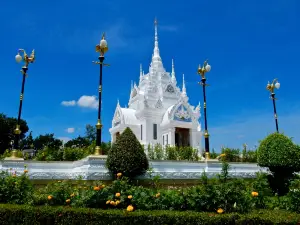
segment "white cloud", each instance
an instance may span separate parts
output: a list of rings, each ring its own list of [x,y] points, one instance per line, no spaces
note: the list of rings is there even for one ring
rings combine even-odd
[[[77,102],[77,105],[80,107],[86,108],[90,108],[97,109],[98,107],[98,101],[96,96],[88,96],[85,95],[81,96]]]
[[[75,106],[76,105],[76,101],[74,100],[70,101],[63,101],[62,100],[61,105],[69,107],[67,106]]]
[[[78,100],[78,101],[73,100],[71,101],[63,101],[61,104],[61,105],[66,106],[76,106],[76,105],[82,108],[98,109],[98,101],[97,97],[93,95],[94,96],[82,95]]]
[[[68,133],[74,133],[75,132],[75,128],[67,128],[66,131]]]
[[[58,137],[59,141],[60,140],[65,144],[67,142],[71,140],[71,138],[67,137]]]

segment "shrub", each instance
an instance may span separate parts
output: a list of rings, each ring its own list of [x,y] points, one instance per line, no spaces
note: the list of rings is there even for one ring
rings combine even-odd
[[[166,146],[166,156],[167,160],[177,160],[179,156],[178,157],[178,152],[175,146],[168,146],[170,145]]]
[[[62,207],[35,207],[15,205],[0,205],[0,225],[20,225],[54,224],[58,225],[69,224],[77,224],[104,225],[108,224],[121,225],[130,225],[134,224],[145,225],[153,224],[160,225],[179,225],[183,224],[187,225],[202,224],[257,224],[261,225],[278,224],[290,225],[295,224],[299,221],[300,216],[295,213],[290,213],[283,211],[260,211],[245,215],[235,214],[237,213],[219,215],[215,213],[180,212],[176,211],[152,211],[151,213],[143,211],[130,212],[119,210],[101,210],[80,208]]]
[[[272,174],[269,178],[270,184],[274,192],[281,196],[287,193],[290,180],[292,179],[294,172],[298,172],[300,169],[300,152],[297,147],[292,141],[292,140],[283,134],[277,133],[269,134],[265,139],[261,141],[257,151],[258,157],[258,165],[262,167],[268,167]]]
[[[20,176],[15,173],[17,172],[9,171],[11,172],[6,171],[2,171],[0,174],[0,203],[24,204],[31,201],[32,191],[33,191],[33,187],[27,175],[27,170],[25,166],[24,174],[23,172]]]
[[[106,162],[109,170],[114,174],[121,172],[125,176],[131,178],[135,177],[135,176],[144,174],[149,167],[149,163],[143,148],[130,128],[126,128],[124,132],[120,136],[109,152],[108,157]]]
[[[155,155],[155,159],[158,160],[163,160],[164,158],[164,152],[162,146],[160,144],[156,144],[154,148]]]
[[[148,143],[147,150],[148,157],[150,160],[154,160],[155,159],[155,155],[153,147],[149,144]]]
[[[63,153],[63,160],[66,161],[74,161],[82,159],[87,156],[89,155],[89,149],[87,148],[79,148],[75,147],[77,148],[64,148]]]
[[[224,156],[226,161],[231,162],[239,162],[241,159],[240,155],[240,151],[239,149],[229,148],[225,147],[227,148],[222,148],[221,151],[222,154],[225,154],[225,156]]]
[[[300,213],[300,200],[299,202],[300,196],[300,177],[297,177],[299,178],[291,182],[290,189],[290,190],[287,196],[289,201],[289,209],[298,213]]]
[[[49,148],[50,147],[45,147],[43,150],[39,150],[36,155],[35,160],[42,161],[63,161],[63,150],[59,149]]]

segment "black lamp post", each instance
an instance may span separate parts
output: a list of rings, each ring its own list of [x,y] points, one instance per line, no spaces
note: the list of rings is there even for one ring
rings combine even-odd
[[[22,132],[20,128],[21,115],[22,111],[23,101],[24,95],[25,81],[27,76],[28,67],[29,63],[33,63],[35,60],[35,54],[34,49],[32,52],[30,56],[28,56],[24,49],[20,49],[19,48],[18,53],[15,57],[16,62],[19,63],[23,60],[25,64],[22,68],[21,72],[23,76],[21,90],[19,107],[18,114],[16,129],[14,130],[15,136],[14,144],[12,152],[12,158],[17,158],[17,151],[19,148],[20,135]],[[23,57],[19,54],[22,53],[23,53]]]
[[[107,52],[108,49],[107,42],[105,39],[105,34],[103,34],[101,39],[100,44],[96,45],[96,52],[99,52],[100,54],[99,58],[98,56],[99,61],[98,62],[92,62],[100,65],[100,73],[99,86],[98,90],[99,94],[98,114],[98,120],[96,126],[97,131],[96,140],[96,144],[95,151],[94,155],[102,155],[101,142],[102,137],[101,136],[102,125],[101,122],[101,115],[102,95],[102,73],[103,65],[106,66],[109,64],[104,64],[103,62],[105,58],[104,56],[105,52]]]
[[[278,125],[278,119],[276,109],[275,99],[276,101],[275,94],[275,89],[279,89],[280,88],[280,84],[277,79],[278,78],[274,79],[272,83],[268,82],[267,87],[266,87],[268,91],[270,91],[271,95],[270,93],[270,98],[272,99],[273,105],[274,114],[276,129],[277,133],[279,132]]]
[[[208,86],[208,84],[206,84],[206,79],[205,74],[211,70],[211,66],[205,61],[202,67],[199,64],[198,70],[198,74],[201,75],[201,82],[199,82],[200,86],[201,84],[203,88],[204,107],[203,105],[204,111],[204,115],[205,129],[204,133],[205,143],[205,157],[206,159],[210,159],[209,144],[209,137],[207,121],[207,117],[206,100],[206,86]]]

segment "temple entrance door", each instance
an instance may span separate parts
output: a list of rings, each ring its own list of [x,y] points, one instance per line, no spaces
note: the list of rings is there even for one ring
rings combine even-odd
[[[190,146],[190,134],[189,129],[185,128],[177,128],[176,126],[175,131],[175,145],[178,147]]]

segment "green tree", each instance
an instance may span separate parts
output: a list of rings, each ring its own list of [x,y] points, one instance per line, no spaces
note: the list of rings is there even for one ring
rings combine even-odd
[[[115,143],[113,144],[111,149],[108,154],[107,162],[107,168],[114,174],[121,172],[125,176],[130,178],[134,178],[135,176],[144,174],[149,167],[148,159],[147,159],[146,155],[142,146],[130,128],[127,127],[123,133],[119,137]]]
[[[7,117],[5,114],[1,113],[0,114],[0,154],[3,154],[5,150],[11,147],[10,141],[11,142],[14,138],[14,130],[16,127],[17,123],[17,119],[12,117]],[[29,129],[26,121],[21,119],[20,124],[21,133],[20,136],[20,140],[22,140],[25,138],[25,134],[27,133]]]
[[[62,141],[54,137],[54,135],[53,133],[51,134],[40,135],[34,139],[34,148],[38,150],[40,150],[46,147],[53,149],[59,149],[62,145],[63,144]]]
[[[88,139],[84,137],[78,136],[77,138],[70,140],[65,144],[65,147],[80,147],[80,148],[89,146],[90,144],[89,140]]]
[[[34,148],[34,140],[32,135],[32,131],[30,131],[29,135],[25,138],[22,140],[20,145],[22,149],[30,149]]]
[[[293,177],[294,172],[300,172],[300,153],[297,147],[290,138],[283,134],[277,133],[269,134],[265,139],[261,141],[257,151],[258,166],[270,168],[269,169],[272,175],[269,177],[269,181],[272,188],[278,195],[285,195],[288,191],[288,187],[290,182]]]
[[[94,141],[96,140],[96,130],[95,126],[93,126],[89,124],[86,125],[85,137],[89,142],[90,144]]]

